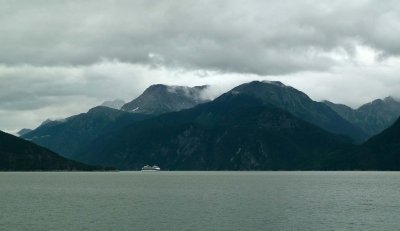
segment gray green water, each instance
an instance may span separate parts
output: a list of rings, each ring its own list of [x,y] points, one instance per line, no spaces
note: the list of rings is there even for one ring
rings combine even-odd
[[[154,172],[116,172],[94,173],[75,172],[31,173],[4,173],[0,174],[0,230],[143,230],[398,230],[400,226],[400,173],[394,172]]]

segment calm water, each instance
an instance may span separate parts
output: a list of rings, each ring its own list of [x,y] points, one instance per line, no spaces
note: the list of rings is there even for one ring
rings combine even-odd
[[[400,226],[400,173],[394,172],[158,172],[154,173],[144,172],[73,173],[59,173],[0,173],[0,230],[225,230],[398,230]]]

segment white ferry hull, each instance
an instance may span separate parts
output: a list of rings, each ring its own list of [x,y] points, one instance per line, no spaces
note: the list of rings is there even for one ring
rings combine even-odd
[[[151,166],[147,165],[143,167],[142,167],[141,171],[146,171],[153,172],[160,171],[160,167],[156,166],[157,165]]]

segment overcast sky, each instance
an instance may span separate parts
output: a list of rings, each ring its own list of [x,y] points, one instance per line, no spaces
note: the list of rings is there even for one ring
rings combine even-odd
[[[159,1],[153,0],[72,0],[64,1],[42,0],[0,0],[0,130],[14,132],[24,127],[33,128],[47,118],[61,118],[82,112],[107,100],[119,98],[129,101],[136,97],[149,85],[157,83],[180,85],[196,85],[209,84],[213,85],[212,98],[238,84],[253,80],[277,80],[303,91],[316,101],[325,99],[355,107],[372,100],[390,95],[400,97],[400,1],[334,0],[261,0],[257,1],[227,0],[180,0]]]

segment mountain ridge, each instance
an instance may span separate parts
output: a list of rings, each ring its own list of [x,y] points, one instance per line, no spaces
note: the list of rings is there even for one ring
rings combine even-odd
[[[51,150],[56,152],[65,157],[74,159],[76,152],[84,146],[87,145],[99,135],[103,133],[110,132],[133,121],[145,119],[149,117],[148,115],[136,114],[126,112],[102,106],[98,106],[91,109],[87,112],[72,116],[67,118],[61,123],[46,124],[22,136],[23,138],[48,148]]]
[[[363,144],[355,146],[344,132],[337,134],[317,124],[321,123],[326,126],[352,126],[324,103],[315,102],[304,93],[280,82],[264,82],[254,81],[236,87],[212,101],[196,104],[194,107],[156,114],[142,114],[102,107],[95,107],[84,113],[72,116],[60,121],[46,123],[39,129],[28,134],[43,138],[33,140],[67,157],[90,164],[112,166],[127,170],[137,170],[147,163],[159,164],[163,169],[176,170],[337,170],[374,169],[374,165],[369,159],[374,154]],[[154,85],[153,89],[162,88],[161,92],[165,92],[165,86]]]
[[[341,116],[353,124],[361,128],[370,137],[379,133],[393,124],[400,115],[400,102],[396,101],[394,98],[389,96],[383,99],[377,99],[370,102],[362,105],[356,109],[354,109],[342,104],[337,104],[327,101],[322,101],[327,105],[334,110]]]
[[[91,166],[71,160],[64,158],[49,150],[48,149],[32,143],[23,139],[19,138],[1,131],[0,132],[0,171],[62,171],[60,170],[69,171],[81,171],[104,170],[110,170],[114,168],[108,168]]]
[[[88,163],[102,164],[106,163],[122,169],[136,170],[146,163],[158,163],[163,169],[178,170],[255,170],[320,169],[328,166],[325,160],[330,158],[329,153],[336,146],[347,145],[351,143],[350,139],[333,134],[301,120],[289,113],[272,105],[267,105],[257,98],[245,95],[226,93],[212,102],[201,104],[195,107],[177,112],[168,113],[136,123],[132,124],[113,134],[108,137],[100,137],[90,148],[82,151],[79,160]],[[309,156],[315,157],[315,161],[308,162]],[[304,139],[308,136],[313,138]]]
[[[291,113],[299,118],[311,123],[336,134],[346,135],[354,139],[356,142],[360,142],[366,139],[366,134],[361,129],[344,119],[333,110],[326,105],[322,103],[314,101],[304,93],[292,87],[284,85],[284,84],[278,81],[267,82],[254,81],[237,86],[230,91],[232,92],[246,94],[253,96],[260,99],[265,103],[269,103]]]

